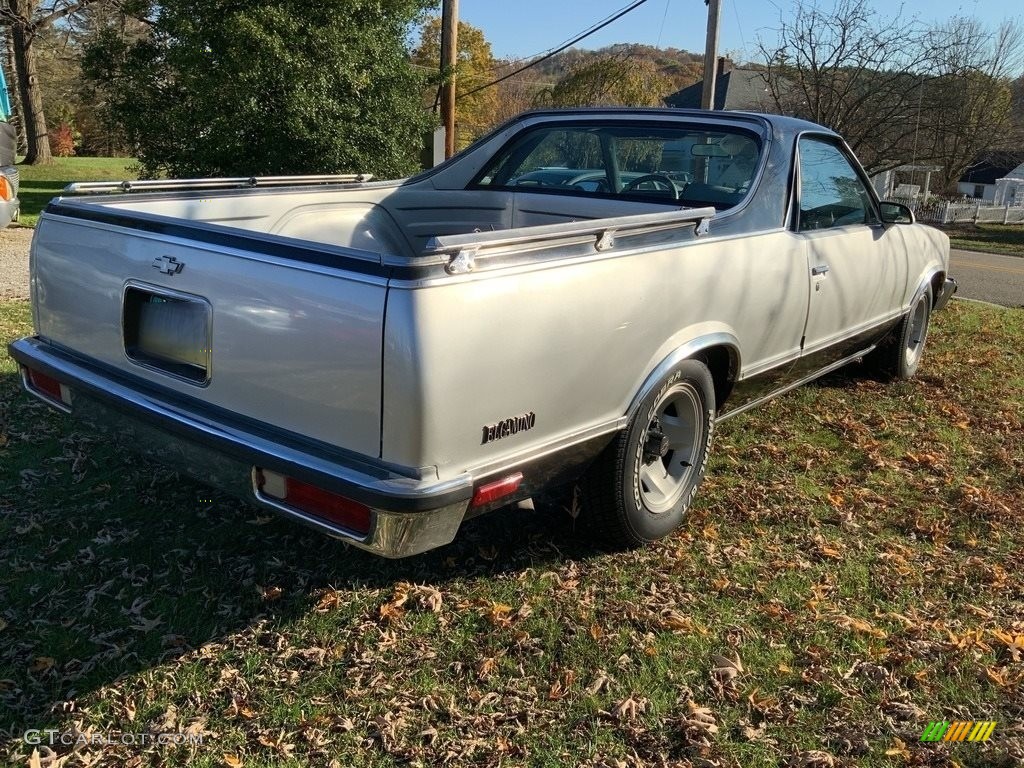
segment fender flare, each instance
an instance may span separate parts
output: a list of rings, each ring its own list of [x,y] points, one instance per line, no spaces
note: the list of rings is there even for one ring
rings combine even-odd
[[[732,368],[738,373],[740,369],[741,359],[739,340],[732,334],[720,331],[696,337],[676,348],[652,369],[630,402],[626,414],[627,418],[631,418],[643,400],[653,391],[668,372],[682,361],[693,358],[702,351],[708,348],[724,346],[730,350]]]

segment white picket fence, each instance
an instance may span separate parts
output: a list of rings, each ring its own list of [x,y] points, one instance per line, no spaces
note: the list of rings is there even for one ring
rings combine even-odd
[[[917,219],[924,222],[946,224],[962,222],[1010,224],[1024,224],[1024,206],[998,206],[978,201],[955,201],[931,200],[926,203],[913,198],[907,199],[894,198],[898,202],[902,202],[913,210]]]

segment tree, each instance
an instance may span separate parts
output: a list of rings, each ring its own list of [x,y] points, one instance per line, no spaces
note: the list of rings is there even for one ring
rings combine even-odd
[[[1005,22],[994,32],[987,31],[975,18],[955,18],[931,31],[933,49],[938,52],[934,75],[923,87],[921,120],[923,127],[920,138],[928,144],[920,151],[944,166],[939,181],[943,188],[954,189],[958,180],[978,157],[995,151],[1016,149],[1021,145],[1022,131],[1014,116],[1012,79],[1024,62],[1024,35],[1017,23]]]
[[[934,55],[922,42],[924,31],[917,22],[896,18],[884,19],[863,0],[839,0],[830,11],[798,0],[791,14],[781,19],[776,45],[759,44],[766,68],[766,85],[780,112],[795,115],[832,128],[844,136],[869,173],[891,169],[909,160],[917,127],[916,118],[923,79],[929,75]]]
[[[1011,104],[1008,75],[1020,68],[1020,31],[1014,24],[1006,24],[993,36],[974,20],[958,19],[930,28],[915,21],[880,16],[866,0],[838,0],[830,10],[797,0],[791,13],[782,18],[776,44],[759,43],[766,68],[764,80],[778,111],[812,120],[840,132],[871,174],[912,163],[942,164],[941,184],[950,185],[979,153],[1010,142]]]
[[[495,63],[490,44],[486,39],[482,30],[461,20],[458,24],[456,78],[457,94],[465,94],[479,86],[489,84],[494,78]],[[493,125],[498,104],[497,91],[493,88],[486,88],[468,95],[456,95],[456,148],[463,148],[481,135]],[[437,72],[430,82],[436,88],[442,84],[439,71],[440,57],[441,21],[439,17],[432,17],[422,26],[419,44],[413,54],[413,62],[423,69]],[[436,89],[430,93],[430,103],[437,103]]]
[[[612,54],[574,66],[556,85],[538,94],[538,105],[565,107],[596,106],[661,106],[663,97],[672,90],[672,81],[650,60],[635,58],[627,54]]]
[[[52,161],[47,125],[36,60],[35,45],[39,35],[57,22],[75,15],[97,0],[51,0],[48,5],[39,0],[0,0],[0,20],[11,29],[11,44],[17,77],[17,83],[27,145],[25,163],[32,164],[44,164]]]
[[[86,49],[84,71],[110,97],[109,112],[135,150],[145,174],[167,173],[174,176],[243,175],[364,171],[392,178],[417,169],[418,147],[428,119],[419,100],[424,78],[411,68],[406,42],[407,30],[428,4],[423,0],[162,0],[151,5],[145,18],[150,30],[142,39],[127,40],[115,30],[104,30]]]

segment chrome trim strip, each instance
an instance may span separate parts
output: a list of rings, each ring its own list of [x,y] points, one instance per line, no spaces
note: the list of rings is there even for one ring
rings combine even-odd
[[[915,306],[921,295],[931,288],[932,282],[936,275],[942,274],[945,270],[940,267],[936,267],[929,270],[921,281],[910,302],[903,310],[901,314],[908,312]],[[933,295],[932,299],[933,307],[938,297]]]
[[[723,421],[735,416],[810,382],[870,353],[878,345],[872,345],[860,351],[828,365],[823,368],[766,395],[727,412],[716,418],[716,422]]]
[[[698,337],[677,348],[652,370],[631,402],[627,411],[627,419],[631,417],[642,401],[657,385],[670,369],[684,360],[692,357],[697,353],[705,349],[715,346],[725,346],[730,348],[735,355],[734,366],[736,371],[740,370],[741,361],[739,340],[733,335],[725,332],[717,332]]]
[[[841,332],[818,342],[812,346],[807,346],[795,359],[804,358],[854,337],[861,333],[869,331],[877,327],[881,327],[906,314],[907,309],[901,309],[890,313],[881,319],[876,318],[852,328],[845,329]]]

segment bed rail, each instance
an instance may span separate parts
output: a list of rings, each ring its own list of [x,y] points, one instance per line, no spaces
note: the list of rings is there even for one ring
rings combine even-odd
[[[85,182],[71,183],[64,188],[63,193],[67,195],[84,194],[200,190],[328,184],[355,184],[369,181],[373,178],[372,174],[361,173],[356,174],[274,176],[252,177],[178,179],[133,181]]]
[[[651,233],[683,228],[694,227],[697,236],[707,234],[711,218],[717,213],[715,207],[704,207],[649,214],[632,215],[505,230],[486,231],[434,237],[428,242],[423,254],[426,258],[441,261],[451,275],[473,271],[478,258],[485,256],[496,256],[513,249],[519,253],[537,249],[590,243],[598,251],[604,251],[614,247],[616,237]]]

